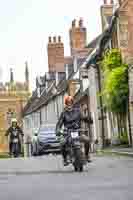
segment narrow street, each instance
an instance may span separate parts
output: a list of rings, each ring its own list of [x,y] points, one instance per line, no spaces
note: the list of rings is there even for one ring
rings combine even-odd
[[[77,173],[73,172],[73,168],[69,166],[65,168],[62,165],[62,161],[60,156],[55,157],[51,156],[45,156],[47,157],[42,157],[26,159],[14,159],[0,160],[0,199],[3,200],[45,200],[69,200],[82,200],[80,199],[101,200],[105,199],[112,200],[133,200],[133,193],[132,189],[133,183],[133,162],[132,158],[124,157],[109,156],[111,157],[103,156],[93,157],[93,162],[86,167],[84,173]]]

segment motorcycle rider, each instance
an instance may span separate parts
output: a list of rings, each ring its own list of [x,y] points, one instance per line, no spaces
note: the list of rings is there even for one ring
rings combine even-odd
[[[74,100],[72,96],[67,96],[64,98],[64,102],[65,106],[64,110],[61,114],[57,123],[56,128],[56,134],[60,136],[61,132],[60,130],[64,124],[64,129],[70,130],[79,129],[81,128],[81,124],[84,120],[88,121],[88,123],[92,121],[89,116],[83,116],[81,111],[78,105],[77,108],[74,104]],[[66,146],[67,142],[64,137],[64,141],[61,145],[61,149],[64,162],[64,166],[66,166],[68,164],[67,159],[67,153]],[[89,144],[89,139],[86,135],[82,134],[80,134],[80,140],[86,144]],[[89,163],[90,160],[88,155],[86,155],[86,159],[87,159]]]
[[[21,153],[21,143],[23,136],[23,131],[22,130],[18,125],[17,119],[13,118],[11,121],[11,125],[6,132],[5,136],[9,136],[9,153],[11,156],[12,152],[12,148],[14,136],[15,131],[18,135],[19,143],[19,153]]]

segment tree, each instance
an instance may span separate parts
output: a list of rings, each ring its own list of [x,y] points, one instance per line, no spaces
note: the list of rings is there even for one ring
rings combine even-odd
[[[113,113],[117,116],[119,129],[121,134],[123,133],[123,127],[125,132],[126,130],[126,117],[128,101],[128,66],[122,62],[122,59],[120,51],[117,49],[112,49],[105,54],[101,63],[102,68],[104,76],[103,83],[102,95],[107,109]]]

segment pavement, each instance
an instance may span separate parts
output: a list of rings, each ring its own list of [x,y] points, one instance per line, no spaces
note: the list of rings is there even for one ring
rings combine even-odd
[[[109,154],[111,153],[112,154],[120,155],[133,157],[133,148],[123,147],[109,147],[111,148],[106,148],[102,150],[99,150],[96,152],[100,153],[98,152]]]
[[[111,200],[133,200],[133,159],[130,157],[100,155],[102,156],[93,156],[93,162],[87,165],[83,173],[74,172],[72,166],[64,167],[62,165],[62,161],[60,156],[50,156],[22,159],[23,158],[15,159],[6,159],[0,160],[0,200],[45,200],[83,200],[81,199],[100,200],[106,199]]]

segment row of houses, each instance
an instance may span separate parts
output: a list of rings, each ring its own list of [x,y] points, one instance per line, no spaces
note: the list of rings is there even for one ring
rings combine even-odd
[[[129,60],[127,37],[128,28],[127,23],[127,16],[124,11],[128,9],[127,8],[125,3],[126,1],[121,2],[121,4],[115,4],[111,0],[108,4],[106,0],[101,8],[102,23],[103,33],[97,37],[82,49],[83,50],[79,49],[82,54],[78,52],[73,50],[72,52],[76,52],[71,55],[71,63],[64,63],[64,71],[50,71],[45,74],[45,76],[38,78],[36,82],[36,88],[28,102],[23,112],[23,116],[25,139],[26,143],[30,142],[30,140],[35,131],[42,125],[46,123],[56,123],[64,107],[64,96],[67,94],[74,96],[75,103],[83,104],[87,104],[90,113],[93,119],[92,132],[93,130],[93,141],[98,141],[99,147],[103,147],[110,143],[116,142],[116,140],[118,133],[118,125],[116,117],[110,112],[105,110],[102,97],[97,94],[101,92],[102,84],[102,73],[100,67],[98,63],[102,58],[106,50],[113,48],[117,48],[121,49],[122,55],[124,62],[128,62]],[[132,98],[129,98],[129,104],[130,120],[127,115],[127,124],[129,144],[132,144],[133,129],[132,128],[133,122],[132,117],[133,119],[132,106]],[[129,77],[129,85],[130,97],[132,93],[132,69],[130,66]],[[87,53],[83,53],[84,50]]]

